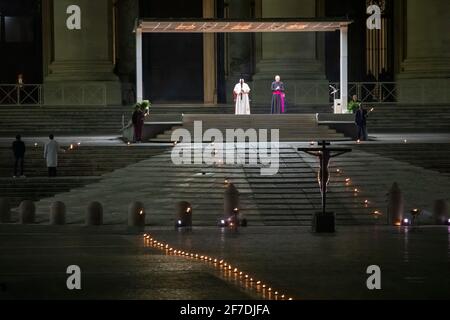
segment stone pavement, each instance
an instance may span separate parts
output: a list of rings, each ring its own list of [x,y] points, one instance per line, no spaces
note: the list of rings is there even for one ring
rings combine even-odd
[[[0,300],[9,299],[124,299],[166,300],[249,299],[256,297],[254,293],[245,291],[221,279],[219,274],[212,269],[195,261],[190,261],[176,257],[167,256],[154,249],[145,247],[141,237],[111,230],[103,227],[94,230],[66,227],[60,228],[32,227],[28,228],[20,226],[13,229],[9,225],[7,229],[0,227]],[[81,290],[69,291],[66,285],[67,278],[66,269],[71,265],[78,265],[81,269]]]
[[[243,275],[235,274],[211,263],[175,255],[147,246],[142,234],[127,234],[124,229],[109,227],[96,228],[32,226],[4,226],[0,227],[0,299],[222,299],[228,300],[269,298],[269,286],[272,299],[276,291],[298,300],[311,299],[448,299],[450,295],[450,230],[446,227],[426,227],[404,228],[373,226],[365,227],[340,226],[334,235],[313,235],[307,227],[257,227],[241,228],[237,232],[227,229],[194,227],[192,231],[176,231],[172,228],[149,228],[145,231],[158,241],[166,243],[176,250],[223,259],[234,268],[238,268]],[[82,272],[82,290],[74,292],[66,289],[66,268],[70,265],[78,265]],[[366,271],[371,264],[381,267],[381,290],[367,290],[366,281],[369,276]],[[255,284],[257,280],[266,285],[265,289]],[[242,278],[247,273],[255,282]]]
[[[148,230],[152,237],[169,244],[179,250],[193,251],[199,254],[219,256],[256,279],[262,280],[276,290],[286,293],[296,299],[448,299],[450,295],[450,229],[446,227],[399,228],[378,226],[358,227],[340,226],[334,235],[320,235],[311,233],[309,228],[301,227],[260,227],[240,228],[237,232],[211,228],[194,228],[192,232],[177,232],[169,230]],[[366,272],[369,265],[378,265],[381,269],[381,290],[367,290],[366,281],[369,276]]]

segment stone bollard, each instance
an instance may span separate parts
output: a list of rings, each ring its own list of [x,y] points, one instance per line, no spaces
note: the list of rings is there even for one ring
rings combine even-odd
[[[50,210],[50,225],[65,225],[66,221],[66,207],[64,203],[59,201],[58,201],[51,203]]]
[[[433,215],[434,223],[438,225],[443,225],[448,224],[449,214],[449,206],[447,201],[445,200],[436,200],[434,204],[433,213]]]
[[[101,203],[95,201],[88,204],[86,215],[86,220],[85,222],[87,226],[98,226],[103,224],[103,207]]]
[[[388,206],[387,210],[388,224],[393,225],[400,225],[403,219],[404,209],[404,202],[403,195],[397,183],[394,182],[388,194]]]
[[[142,202],[133,202],[129,205],[128,212],[128,226],[133,227],[144,227],[145,225],[145,219],[146,215],[144,205]]]
[[[7,223],[11,221],[11,209],[9,200],[6,198],[0,198],[0,223]]]
[[[192,207],[190,203],[185,201],[182,201],[177,203],[176,210],[176,220],[175,227],[192,227],[192,213],[193,215]]]
[[[31,224],[35,223],[35,206],[34,202],[27,200],[20,202],[19,210],[19,214],[20,220],[18,221],[22,224]]]

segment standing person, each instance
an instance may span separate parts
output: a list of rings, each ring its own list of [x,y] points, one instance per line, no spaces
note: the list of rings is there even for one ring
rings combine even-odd
[[[358,135],[358,140],[363,141],[367,141],[368,139],[367,124],[367,120],[368,112],[363,107],[361,103],[355,115],[355,122],[358,130],[357,137]]]
[[[280,114],[285,113],[285,87],[283,82],[281,82],[281,79],[279,75],[277,75],[274,82],[272,83],[271,88],[272,92],[271,113],[272,114]]]
[[[12,148],[15,160],[14,169],[14,173],[13,178],[15,178],[18,176],[25,178],[24,173],[24,158],[26,149],[25,144],[21,139],[21,135],[17,135],[15,140],[12,145]]]
[[[133,113],[132,118],[133,128],[134,130],[133,143],[140,143],[142,139],[142,132],[145,120],[145,115],[140,104],[137,104]]]
[[[17,80],[16,88],[17,92],[17,104],[21,105],[21,91],[23,88],[24,87],[23,74],[20,73],[19,75],[18,73]]]
[[[51,177],[56,177],[57,173],[58,157],[58,153],[60,149],[58,142],[54,140],[54,135],[50,133],[49,137],[50,141],[46,143],[44,150],[44,157],[46,160],[46,162],[48,170],[48,176]]]
[[[238,115],[250,115],[250,103],[249,94],[251,90],[247,83],[245,83],[244,79],[240,79],[239,83],[236,84],[234,88],[235,106],[235,114]]]

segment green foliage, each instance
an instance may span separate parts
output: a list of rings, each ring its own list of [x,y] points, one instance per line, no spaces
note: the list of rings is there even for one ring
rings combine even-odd
[[[349,112],[354,113],[360,108],[358,107],[362,104],[360,102],[356,102],[352,100],[348,103],[348,107],[347,108]]]
[[[151,106],[151,104],[149,100],[144,100],[140,103],[137,103],[135,107],[135,109],[138,108],[140,108],[142,111],[147,112]]]

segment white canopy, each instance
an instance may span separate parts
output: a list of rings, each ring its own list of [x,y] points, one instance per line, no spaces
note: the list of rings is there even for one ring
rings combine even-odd
[[[340,31],[340,95],[343,111],[347,111],[348,95],[348,26],[353,22],[345,18],[337,18],[333,19],[327,18],[297,18],[293,19],[285,18],[263,18],[248,20],[222,19],[137,19],[135,29],[136,36],[137,88],[137,100],[142,102],[143,98],[142,55],[142,33],[234,33],[259,32],[263,33],[288,32],[327,32]]]

